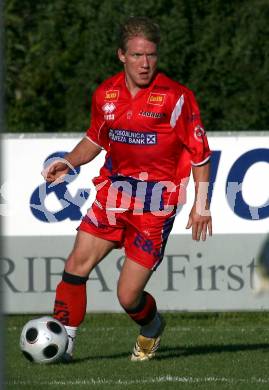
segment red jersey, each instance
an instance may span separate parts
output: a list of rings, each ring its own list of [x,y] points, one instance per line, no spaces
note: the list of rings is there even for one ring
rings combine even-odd
[[[200,117],[199,109],[193,94],[188,88],[172,80],[162,73],[158,73],[148,88],[141,89],[133,98],[126,85],[124,72],[120,72],[102,83],[93,94],[91,124],[87,132],[87,137],[98,145],[107,150],[106,159],[110,174],[139,178],[140,172],[147,172],[149,181],[170,180],[177,184],[182,177],[189,177],[191,164],[196,165],[202,165],[210,158],[210,152],[207,140]]]
[[[202,165],[209,159],[211,154],[200,117],[199,108],[192,92],[187,88],[179,83],[172,80],[162,73],[158,73],[148,87],[140,89],[136,95],[132,97],[126,85],[124,72],[120,72],[102,83],[93,94],[91,120],[91,125],[87,132],[87,137],[92,141],[107,151],[105,166],[101,170],[101,176],[119,177],[128,177],[150,181],[172,181],[177,187],[182,179],[190,176],[191,165]],[[141,178],[141,173],[145,173]]]

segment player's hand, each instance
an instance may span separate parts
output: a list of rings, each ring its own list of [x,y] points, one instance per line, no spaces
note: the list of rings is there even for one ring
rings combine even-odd
[[[193,240],[199,241],[201,237],[204,242],[207,238],[207,234],[212,237],[212,220],[209,209],[204,210],[205,212],[201,214],[197,212],[196,204],[195,206],[194,204],[190,213],[188,222],[186,228],[187,229],[192,228],[192,236]]]
[[[53,183],[57,184],[63,182],[63,180],[65,176],[68,172],[70,168],[66,163],[60,161],[56,161],[47,167],[42,171],[42,175],[44,178],[48,183]]]

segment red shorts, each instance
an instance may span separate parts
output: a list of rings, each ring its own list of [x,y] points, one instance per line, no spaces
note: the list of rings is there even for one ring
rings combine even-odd
[[[168,215],[155,215],[150,212],[145,212],[137,216],[132,210],[128,210],[118,213],[107,210],[103,202],[101,203],[96,200],[88,211],[87,215],[83,219],[78,229],[89,233],[103,239],[116,242],[118,247],[124,247],[126,256],[132,260],[149,269],[155,270],[162,261],[167,240],[173,225],[176,213],[175,207]]]

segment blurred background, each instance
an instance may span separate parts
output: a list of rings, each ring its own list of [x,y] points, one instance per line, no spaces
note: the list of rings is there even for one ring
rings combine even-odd
[[[121,69],[120,65],[116,57],[118,24],[131,15],[145,15],[154,19],[160,24],[162,35],[160,55],[160,68],[174,79],[186,85],[194,91],[199,102],[206,130],[239,130],[268,129],[269,115],[268,107],[269,49],[269,9],[267,0],[208,0],[149,0],[145,1],[121,0],[87,0],[67,1],[6,0],[4,10],[5,27],[6,115],[6,128],[8,132],[82,132],[88,127],[91,94],[100,82]]]

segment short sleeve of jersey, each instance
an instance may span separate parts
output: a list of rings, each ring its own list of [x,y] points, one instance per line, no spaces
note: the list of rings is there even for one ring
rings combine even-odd
[[[91,115],[91,121],[90,126],[86,132],[86,137],[96,145],[106,149],[107,147],[106,127],[106,123],[104,119],[104,114],[100,106],[97,101],[97,91],[95,91],[92,96]]]
[[[171,125],[176,128],[177,134],[181,142],[186,148],[190,154],[190,158],[192,166],[197,166],[202,165],[210,159],[211,152],[209,148],[207,137],[201,121],[199,108],[193,93],[189,90],[185,90],[181,95],[176,103],[171,119]]]

